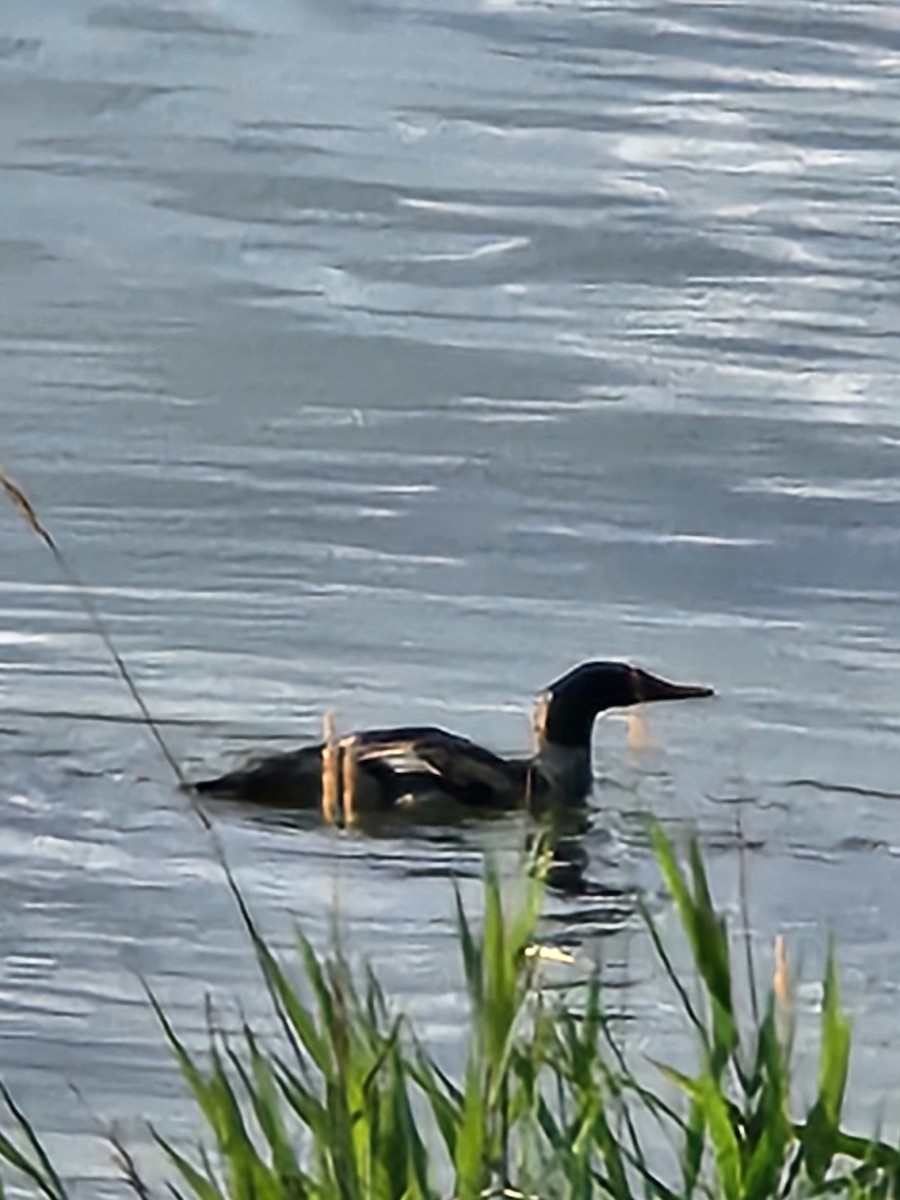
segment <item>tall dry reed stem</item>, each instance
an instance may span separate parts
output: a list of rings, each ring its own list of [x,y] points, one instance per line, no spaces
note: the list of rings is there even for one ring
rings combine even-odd
[[[322,769],[322,815],[325,822],[332,825],[339,824],[341,820],[340,793],[341,789],[340,768],[340,751],[336,731],[335,712],[327,711],[323,718],[323,742],[321,759]]]
[[[341,802],[344,824],[348,826],[355,822],[357,810],[358,786],[358,751],[356,738],[352,736],[344,739],[341,744]]]
[[[50,551],[63,578],[87,616],[90,623],[112,659],[119,675],[125,684],[145,724],[182,787],[186,789],[189,785],[177,760],[167,744],[158,725],[149,710],[129,670],[117,650],[90,592],[39,517],[35,508],[23,488],[0,466],[0,485],[29,528]],[[200,809],[196,809],[201,821],[208,827],[208,819]]]

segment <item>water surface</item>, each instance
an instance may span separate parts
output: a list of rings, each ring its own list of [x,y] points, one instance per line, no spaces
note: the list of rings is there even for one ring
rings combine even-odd
[[[314,737],[327,707],[343,726],[436,721],[502,749],[524,745],[533,694],[586,656],[629,657],[672,678],[714,683],[718,700],[648,713],[651,747],[631,751],[620,719],[598,727],[598,810],[588,842],[595,878],[656,889],[637,814],[701,830],[722,901],[738,911],[738,823],[746,840],[752,918],[763,961],[779,930],[806,978],[817,977],[827,933],[836,933],[856,1030],[852,1118],[869,1132],[898,1077],[894,1024],[900,957],[895,921],[900,623],[897,189],[900,22],[892,5],[842,2],[394,3],[209,0],[192,4],[9,0],[0,19],[0,349],[3,357],[2,454],[85,579],[185,769],[207,774],[252,748]],[[92,1195],[113,1172],[95,1119],[66,1089],[71,1082],[140,1145],[146,1117],[177,1136],[194,1120],[142,996],[148,979],[188,1039],[201,1038],[203,993],[267,1017],[220,869],[51,559],[10,514],[0,522],[0,1029],[4,1078]],[[450,1048],[462,1016],[448,875],[477,878],[485,847],[512,860],[525,835],[520,819],[368,837],[261,822],[229,808],[217,825],[253,908],[277,942],[295,919],[321,940],[337,905],[353,944],[375,958],[392,993]],[[643,1037],[677,1054],[683,1038],[639,934],[631,927],[582,944],[623,978]],[[606,923],[596,906],[553,899],[554,927],[574,941]]]

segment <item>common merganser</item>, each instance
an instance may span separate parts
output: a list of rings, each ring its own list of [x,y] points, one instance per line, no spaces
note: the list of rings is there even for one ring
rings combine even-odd
[[[594,720],[600,712],[646,702],[708,697],[714,694],[709,687],[671,683],[625,663],[591,661],[578,665],[549,685],[539,697],[535,719],[536,750],[530,757],[504,758],[462,736],[434,727],[404,727],[367,730],[259,759],[219,777],[196,782],[193,787],[201,795],[298,808],[321,808],[328,801],[322,775],[336,770],[343,787],[348,777],[345,764],[351,762],[353,812],[386,811],[435,794],[472,808],[507,809],[532,805],[582,805],[592,787],[591,742]]]

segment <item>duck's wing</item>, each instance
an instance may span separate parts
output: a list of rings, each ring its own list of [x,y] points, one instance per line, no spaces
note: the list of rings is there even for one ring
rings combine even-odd
[[[436,727],[409,726],[364,731],[337,739],[336,748],[343,754],[352,754],[356,764],[355,803],[361,810],[387,809],[405,797],[440,792],[463,805],[506,808],[520,803],[524,793],[527,763],[508,761],[464,737]],[[323,742],[293,751],[264,756],[220,777],[196,782],[192,787],[201,795],[284,807],[319,808],[322,804]]]
[[[242,767],[218,777],[195,782],[192,787],[198,794],[215,798],[238,800],[253,804],[300,809],[321,809],[323,797],[323,742],[292,751],[268,755],[251,761]],[[396,793],[395,773],[389,764],[373,760],[359,763],[355,778],[357,801],[360,806],[369,809],[388,807]]]
[[[462,804],[485,807],[510,807],[522,802],[527,772],[527,763],[505,759],[466,738],[437,727],[401,727],[392,729],[366,731],[346,740],[355,746],[359,761],[363,765],[378,762],[391,767],[394,785],[402,792],[405,784],[410,791],[433,789],[446,793]]]

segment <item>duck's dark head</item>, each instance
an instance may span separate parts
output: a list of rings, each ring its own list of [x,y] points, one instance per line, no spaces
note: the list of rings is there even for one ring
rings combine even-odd
[[[577,666],[550,685],[543,694],[541,712],[536,726],[540,743],[573,748],[589,748],[595,716],[608,709],[626,707],[645,702],[708,697],[715,693],[708,687],[672,683],[625,663],[591,661]]]

